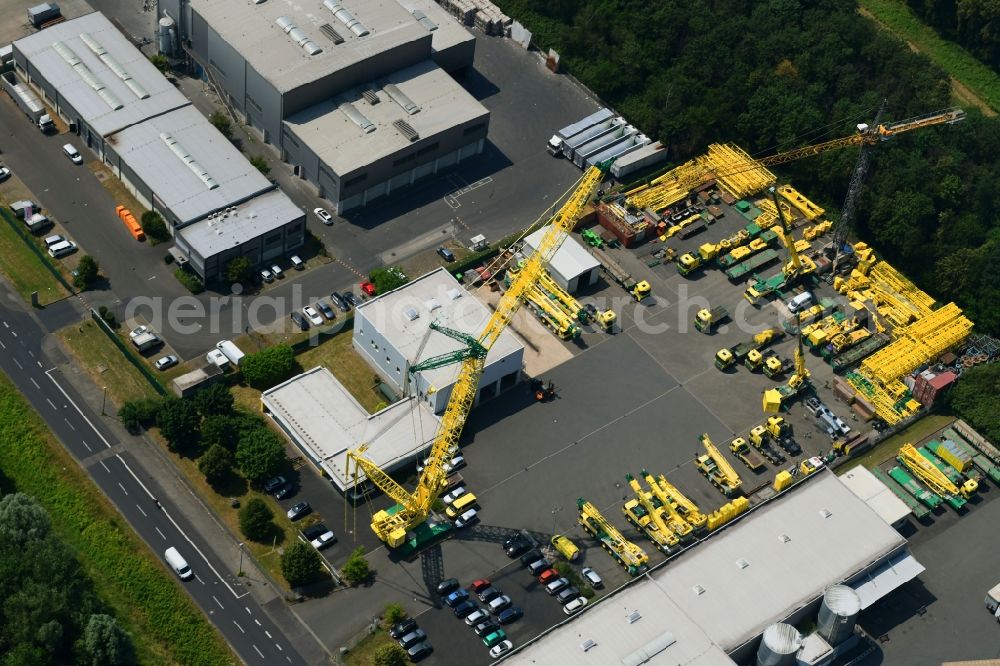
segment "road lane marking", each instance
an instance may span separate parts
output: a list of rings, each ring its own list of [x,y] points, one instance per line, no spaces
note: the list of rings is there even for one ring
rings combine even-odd
[[[18,367],[18,368],[22,370],[24,369],[22,365],[19,360],[15,357],[12,357],[13,360]]]
[[[92,449],[88,443],[86,441],[82,440],[81,439],[81,443],[87,448],[88,452],[91,452],[92,454]]]
[[[3,321],[3,323],[4,327],[9,329],[10,328],[9,324],[5,321]]]
[[[33,377],[29,377],[29,379],[35,387],[36,389],[40,390],[40,386],[37,382]]]
[[[265,630],[264,632],[266,636],[270,639],[272,639],[272,637],[268,630]]]
[[[249,615],[252,615],[250,608],[245,606],[245,609]]]
[[[36,365],[37,364],[39,368],[43,368],[43,366],[41,362],[40,361],[36,361]]]
[[[165,535],[163,533],[158,527],[154,527],[154,528],[165,541],[167,539]]]
[[[67,419],[69,418],[64,417],[64,420],[70,428],[74,431],[76,430],[75,426]]]
[[[275,643],[275,647],[280,651],[284,651],[283,650],[279,643]]]
[[[234,620],[233,623],[241,632],[241,633],[245,634],[246,633],[239,623]]]
[[[0,341],[0,348],[4,349],[5,351],[6,347],[5,344],[2,343],[2,341]]]
[[[128,493],[127,491],[121,482],[118,482],[119,487],[121,488],[126,495],[127,497]]]
[[[18,334],[17,332],[12,330],[12,336],[16,338],[17,336],[18,338]]]
[[[49,377],[64,396],[81,416],[84,420],[105,444],[107,448],[111,448],[110,444],[100,431],[98,431],[94,425],[73,400],[69,396],[67,392],[62,387],[51,374],[57,368],[53,368],[45,373]]]
[[[144,517],[148,517],[147,513],[145,512],[139,504],[136,504],[136,507]]]
[[[260,621],[255,618],[254,617],[254,621],[257,626],[261,626],[261,625]]]
[[[30,357],[34,358],[34,353],[29,349],[27,352]]]
[[[261,658],[265,658],[263,654],[255,644],[252,644],[253,647],[261,657]]]
[[[46,398],[46,400],[54,410],[57,410],[58,409],[54,403],[48,398]]]
[[[99,460],[100,463],[109,474],[111,473],[109,468],[107,466],[103,460]]]
[[[216,595],[212,595],[213,600],[215,601],[220,608],[220,609],[225,610],[224,606],[223,605],[215,596]]]

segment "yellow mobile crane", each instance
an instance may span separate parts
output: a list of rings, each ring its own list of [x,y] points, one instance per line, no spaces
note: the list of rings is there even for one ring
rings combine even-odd
[[[641,475],[649,486],[651,495],[659,504],[659,509],[668,515],[667,525],[683,541],[687,540],[692,534],[693,526],[688,522],[675,505],[675,501],[670,498],[658,485],[656,481],[648,471],[643,468]]]
[[[780,293],[801,277],[816,270],[816,265],[810,257],[800,256],[796,241],[791,235],[791,230],[778,204],[775,187],[770,187],[769,192],[779,210],[779,223],[777,229],[789,253],[789,260],[780,272],[766,279],[756,279],[747,289],[744,294],[745,299],[753,305],[757,305],[762,299],[774,293]]]
[[[797,346],[794,357],[794,373],[788,380],[786,384],[765,391],[763,395],[763,412],[768,413],[777,413],[785,403],[791,400],[807,387],[810,373],[805,364],[805,360],[802,348],[802,341],[801,326],[796,326],[799,330],[797,337]]]
[[[925,457],[910,443],[906,443],[899,449],[897,459],[923,482],[932,491],[936,493],[957,510],[962,508],[970,497],[974,495],[978,489],[978,482],[973,479],[966,479],[960,488],[948,476],[934,465],[931,460]]]
[[[696,457],[696,466],[725,496],[731,497],[739,493],[742,481],[736,471],[710,439],[707,432],[698,438],[707,452]]]
[[[582,527],[600,541],[603,548],[629,573],[634,576],[644,572],[648,567],[648,556],[642,548],[628,540],[612,525],[607,521],[594,505],[581,498],[577,501],[580,512],[578,520]]]
[[[353,460],[355,480],[359,469],[375,485],[397,503],[393,507],[374,513],[371,526],[376,535],[391,548],[405,546],[406,552],[413,552],[449,529],[450,525],[427,522],[433,504],[446,486],[447,471],[445,467],[450,451],[457,449],[461,433],[473,404],[488,352],[519,308],[527,294],[537,283],[550,260],[574,226],[583,208],[600,183],[611,162],[605,162],[589,168],[584,174],[575,190],[553,218],[537,249],[524,263],[500,299],[494,312],[481,333],[475,337],[431,324],[433,328],[463,341],[466,345],[464,349],[420,362],[419,367],[437,367],[461,360],[459,372],[430,450],[429,459],[412,493],[399,484],[373,462],[364,457],[364,450],[347,451],[348,474]],[[408,374],[417,367],[406,368]]]
[[[673,548],[679,544],[679,538],[663,519],[659,509],[654,506],[649,493],[644,491],[638,481],[628,473],[626,479],[637,498],[625,502],[622,509],[626,519],[642,532],[662,552],[669,554]]]
[[[665,497],[677,504],[678,511],[697,534],[705,530],[707,518],[699,509],[696,504],[679,491],[676,487],[669,483],[664,475],[659,475],[656,479],[656,485],[653,484],[652,475],[643,470],[643,475],[651,487],[659,489],[661,500]]]

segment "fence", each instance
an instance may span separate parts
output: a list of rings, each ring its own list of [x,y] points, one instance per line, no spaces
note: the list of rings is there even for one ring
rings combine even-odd
[[[99,313],[94,308],[90,308],[91,317],[97,323],[99,327],[118,348],[126,359],[137,369],[150,384],[156,392],[162,396],[167,396],[168,392],[158,379],[150,372],[149,368],[132,353],[124,344],[118,336],[103,319]]]
[[[19,220],[15,218],[6,210],[0,209],[0,214],[17,235],[22,239],[50,273],[64,286],[71,295],[76,293],[73,287],[63,276],[51,262],[47,254],[43,252],[34,239]]]

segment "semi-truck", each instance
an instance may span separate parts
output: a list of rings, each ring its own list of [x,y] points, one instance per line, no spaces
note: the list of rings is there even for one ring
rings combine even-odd
[[[742,437],[736,437],[730,444],[730,448],[732,453],[753,471],[759,471],[765,467],[764,461],[760,454],[749,445],[746,439]]]
[[[61,12],[59,6],[54,3],[43,3],[27,9],[28,18],[33,27],[39,28],[48,22],[61,17]]]
[[[621,286],[637,300],[641,301],[651,294],[651,287],[646,280],[637,281],[605,251],[591,246],[590,252],[601,264],[606,274],[615,282]]]
[[[704,308],[697,312],[694,321],[694,325],[700,332],[708,334],[712,333],[725,318],[729,317],[729,311],[723,306],[717,306],[710,309]]]
[[[54,123],[37,95],[26,85],[19,82],[14,72],[5,72],[0,77],[4,88],[22,111],[42,132],[46,133],[55,129]]]
[[[987,592],[985,599],[985,604],[988,610],[1000,621],[1000,585],[999,583]]]

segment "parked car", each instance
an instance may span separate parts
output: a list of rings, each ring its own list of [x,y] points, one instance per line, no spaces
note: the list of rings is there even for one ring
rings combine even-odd
[[[477,636],[482,637],[491,633],[492,633],[500,628],[494,621],[492,618],[487,617],[487,619],[485,619],[476,624],[474,629]]]
[[[83,159],[81,155],[77,149],[71,144],[66,143],[63,147],[64,154],[75,164],[79,165],[83,163]]]
[[[522,609],[518,607],[513,607],[503,611],[497,616],[498,622],[502,625],[508,625],[522,618],[524,613]]]
[[[302,310],[303,314],[305,315],[312,325],[318,326],[322,325],[324,320],[313,306],[305,306]]]
[[[11,171],[6,167],[0,166],[0,183],[10,177]]]
[[[278,490],[287,484],[286,478],[282,476],[276,476],[266,481],[263,485],[263,489],[266,493],[270,494]]]
[[[468,588],[474,593],[478,593],[483,590],[487,588],[492,586],[491,582],[487,579],[475,579]]]
[[[556,595],[556,599],[559,604],[564,605],[579,596],[580,596],[580,591],[575,587],[571,586],[562,590]]]
[[[260,274],[261,280],[265,283],[270,283],[274,281],[274,277],[272,272],[266,268],[260,270]]]
[[[281,487],[276,490],[273,494],[274,498],[278,500],[282,500],[288,498],[294,494],[294,487],[290,484]]]
[[[587,599],[581,596],[573,600],[563,606],[563,612],[567,615],[571,615],[581,610],[587,603]]]
[[[417,662],[429,656],[433,651],[431,644],[425,641],[409,648],[407,654],[412,662]]]
[[[270,266],[270,270],[276,279],[280,279],[283,278],[283,272],[281,268],[277,264],[273,264]]]
[[[504,629],[499,629],[488,635],[482,639],[485,646],[491,648],[507,639]]]
[[[468,492],[464,486],[458,486],[444,495],[441,499],[445,505],[450,505],[457,499]]]
[[[477,594],[480,601],[486,603],[499,596],[502,594],[500,590],[491,585],[481,589]]]
[[[565,588],[569,586],[569,580],[563,577],[557,579],[552,581],[545,585],[545,589],[548,594],[553,596]]]
[[[309,323],[303,315],[298,312],[291,312],[290,317],[295,324],[303,331],[308,330],[310,327]]]
[[[564,557],[571,562],[576,561],[580,554],[579,548],[567,537],[563,535],[556,535],[551,538],[551,545]]]
[[[339,292],[333,291],[330,296],[331,302],[339,309],[344,312],[348,312],[350,308],[342,295]]]
[[[333,224],[333,218],[330,213],[320,207],[314,208],[314,214],[321,220],[323,224],[328,225],[328,226]]]
[[[393,626],[389,631],[390,637],[397,640],[418,628],[417,622],[412,618],[406,618]]]
[[[331,545],[336,542],[336,538],[333,532],[328,529],[324,524],[320,523],[307,528],[303,532],[304,537],[319,551]]]
[[[583,576],[592,587],[597,588],[603,588],[603,580],[591,567],[584,567],[581,572]]]
[[[448,462],[444,464],[445,473],[450,473],[466,466],[466,462],[463,455],[459,454],[455,454]],[[427,458],[422,461],[418,462],[416,469],[418,473],[422,473],[424,468],[426,467],[430,459],[431,458]]]
[[[298,255],[292,255],[289,259],[290,263],[295,270],[304,270],[305,264],[302,260]]]
[[[293,521],[297,520],[309,514],[312,510],[308,502],[303,501],[296,504],[287,511],[287,517]]]
[[[443,246],[439,246],[436,251],[439,256],[446,262],[450,263],[455,261],[455,256],[452,251],[447,248]]]
[[[156,360],[154,364],[156,369],[162,371],[171,367],[178,363],[178,357],[174,355],[166,355]]]
[[[353,307],[357,307],[359,303],[359,300],[353,292],[348,291],[343,294],[343,298],[349,305]]]
[[[360,285],[363,294],[369,297],[373,297],[377,295],[377,290],[375,286],[372,282],[368,281],[363,281]]]
[[[460,581],[456,578],[450,578],[439,582],[436,589],[438,595],[443,596],[447,595],[460,588]]]
[[[500,595],[489,602],[488,609],[492,614],[496,615],[512,606],[512,599],[507,595]]]
[[[532,549],[532,544],[527,538],[520,534],[506,540],[503,545],[504,550],[507,556],[512,559],[522,555]]]
[[[537,576],[546,570],[551,568],[552,564],[549,560],[543,558],[532,563],[527,568],[530,575]]]
[[[131,339],[133,340],[145,334],[150,332],[149,327],[142,325],[140,325],[131,330],[129,334]]]
[[[479,609],[479,606],[473,601],[467,599],[453,607],[453,614],[458,618],[463,618],[475,611]]]
[[[491,658],[496,659],[507,653],[514,647],[510,640],[505,640],[490,649],[490,654]]]
[[[335,319],[336,315],[334,310],[326,302],[321,300],[322,301],[317,301],[316,305],[322,314],[326,319],[331,320]]]
[[[397,640],[402,648],[407,649],[419,643],[421,643],[428,637],[422,629],[418,628]]]
[[[533,562],[543,558],[542,552],[536,548],[533,548],[526,553],[522,555],[520,560],[522,567],[527,567]]]
[[[453,609],[455,607],[459,604],[469,599],[469,593],[467,590],[459,588],[448,594],[445,599],[445,604]]]
[[[558,578],[559,576],[558,572],[554,569],[551,568],[544,571],[538,575],[538,582],[541,584],[546,585],[550,582]]]
[[[468,510],[455,519],[454,526],[457,529],[461,529],[470,525],[478,520],[478,513],[476,509],[473,508]]]
[[[468,615],[465,619],[465,623],[469,626],[475,626],[483,621],[488,618],[488,613],[481,609],[480,609]]]
[[[62,242],[66,240],[63,236],[58,234],[48,236],[43,240],[47,248]]]

